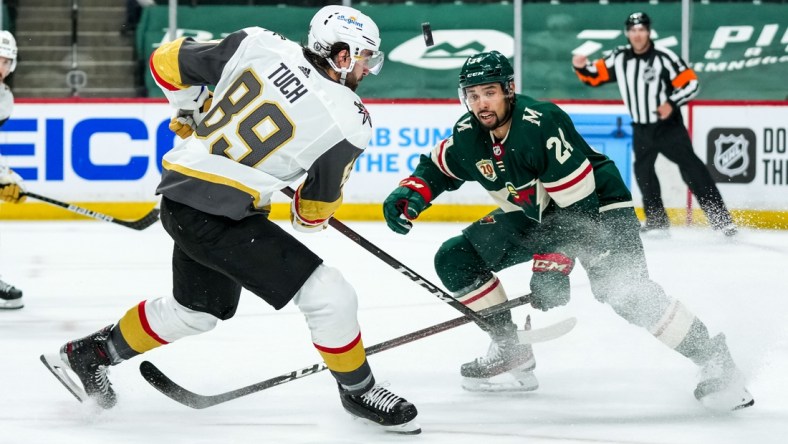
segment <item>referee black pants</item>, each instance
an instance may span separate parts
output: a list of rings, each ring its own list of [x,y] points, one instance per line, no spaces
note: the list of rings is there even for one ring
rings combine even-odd
[[[655,164],[658,154],[662,154],[669,160],[677,164],[683,180],[696,197],[710,224],[715,229],[720,229],[733,222],[730,214],[713,179],[706,166],[694,152],[688,132],[681,119],[681,113],[675,112],[667,120],[654,124],[633,124],[634,171],[636,180],[642,195],[647,227],[669,227],[669,222],[661,196],[660,184],[655,171]]]

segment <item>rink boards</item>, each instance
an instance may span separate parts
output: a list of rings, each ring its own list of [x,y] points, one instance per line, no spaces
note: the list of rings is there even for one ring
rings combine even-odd
[[[29,190],[57,199],[86,205],[93,209],[123,218],[133,218],[145,213],[156,203],[155,189],[160,177],[162,156],[171,148],[175,140],[168,128],[171,110],[164,101],[153,99],[100,100],[96,99],[22,100],[16,104],[13,117],[0,130],[0,151],[14,169],[23,176]],[[788,128],[788,102],[709,102],[695,101],[685,113],[697,154],[708,166],[729,206],[743,223],[748,225],[788,227],[788,154],[786,150],[786,132]],[[345,190],[345,205],[339,214],[346,219],[381,220],[380,202],[436,143],[451,134],[451,126],[465,110],[456,100],[367,100],[367,104],[372,117],[373,131],[369,146],[358,160]],[[641,199],[632,174],[631,121],[622,104],[614,101],[559,101],[559,105],[569,113],[581,134],[596,149],[610,156],[619,168],[638,205]],[[461,191],[442,195],[424,218],[436,220],[473,220],[491,208],[491,201],[482,187],[469,183]],[[657,165],[665,202],[675,220],[684,220],[688,211],[688,193],[675,165],[661,158]],[[0,205],[0,219],[53,219],[78,217],[54,207],[32,201],[21,205]],[[285,196],[276,196],[274,217],[286,217]],[[693,210],[690,214],[702,221],[702,215]],[[697,208],[697,202],[689,204],[690,209]]]

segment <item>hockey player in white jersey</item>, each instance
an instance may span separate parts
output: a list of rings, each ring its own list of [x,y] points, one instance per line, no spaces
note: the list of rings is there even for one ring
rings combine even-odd
[[[7,159],[0,155],[0,201],[7,203],[20,203],[25,201],[23,179],[9,167]],[[0,310],[20,309],[24,307],[23,297],[23,291],[0,279]],[[2,89],[6,84],[0,84],[0,102],[4,94]],[[0,105],[0,112],[4,111],[2,103]],[[4,120],[0,120],[1,127]]]
[[[175,243],[173,255],[173,295],[146,300],[131,308],[118,322],[84,338],[67,342],[56,356],[41,357],[53,373],[79,397],[89,396],[106,409],[116,404],[116,396],[107,377],[108,367],[186,336],[202,333],[234,315],[242,288],[250,291],[278,310],[292,300],[305,315],[313,343],[337,382],[343,407],[353,415],[399,433],[419,433],[416,406],[377,384],[366,358],[358,322],[356,293],[339,271],[324,264],[315,253],[267,218],[272,194],[306,176],[296,191],[291,208],[291,223],[298,231],[321,232],[342,202],[342,188],[371,135],[371,117],[354,91],[368,73],[377,74],[383,62],[378,28],[370,18],[353,8],[327,5],[312,18],[305,48],[270,30],[254,27],[235,32],[220,41],[202,43],[182,38],[158,47],[150,59],[151,73],[177,112],[170,126],[183,140],[164,156],[162,180],[156,191],[162,195],[161,221]],[[81,392],[66,370],[76,373],[86,393]]]
[[[0,31],[0,127],[11,117],[14,104],[14,97],[5,80],[15,69],[17,62],[17,47],[15,39],[9,31]],[[20,203],[25,201],[23,180],[18,174],[11,170],[6,159],[0,156],[0,201],[11,203]],[[0,280],[0,309],[18,309],[23,307],[22,291],[12,285]]]

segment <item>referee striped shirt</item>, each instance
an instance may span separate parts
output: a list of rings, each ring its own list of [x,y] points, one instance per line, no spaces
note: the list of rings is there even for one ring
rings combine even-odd
[[[683,105],[696,96],[699,90],[699,85],[696,73],[680,58],[672,51],[663,47],[655,47],[653,43],[645,54],[635,54],[629,45],[616,48],[607,56],[581,68],[575,68],[576,73],[582,82],[594,87],[610,82],[617,81],[622,98],[630,113],[634,123],[643,124],[658,123],[657,107],[666,102],[671,102],[676,108]]]

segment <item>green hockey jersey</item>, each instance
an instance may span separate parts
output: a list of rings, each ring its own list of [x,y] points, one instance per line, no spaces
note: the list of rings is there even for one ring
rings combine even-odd
[[[512,116],[512,124],[508,134],[503,140],[496,140],[490,131],[483,128],[471,113],[466,113],[456,122],[451,136],[434,147],[429,157],[423,155],[413,175],[422,178],[430,187],[433,198],[444,191],[457,189],[466,181],[478,182],[504,211],[522,211],[531,219],[541,223],[544,211],[577,212],[592,216],[610,209],[633,206],[631,195],[612,160],[591,148],[577,131],[568,115],[553,103],[540,101],[524,95],[517,95]]]

